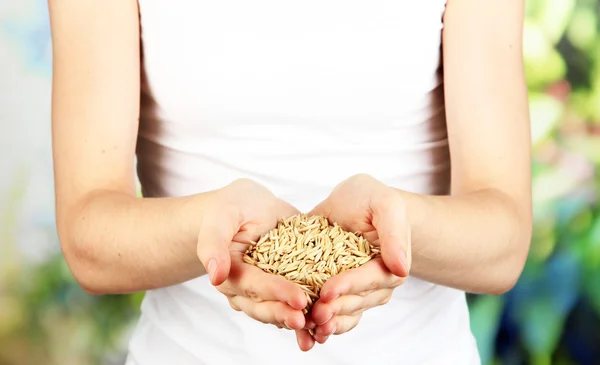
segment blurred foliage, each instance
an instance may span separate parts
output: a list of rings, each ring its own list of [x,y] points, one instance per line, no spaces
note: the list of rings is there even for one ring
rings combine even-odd
[[[522,364],[543,365],[600,364],[600,282],[600,209],[598,205],[600,150],[600,2],[596,0],[528,0],[524,39],[525,67],[529,92],[534,156],[532,167],[534,199],[534,229],[530,256],[520,281],[512,291],[502,297],[469,296],[472,325],[484,364]],[[137,317],[142,295],[93,297],[84,293],[74,280],[62,258],[57,256],[42,264],[31,268],[20,265],[16,250],[6,246],[0,254],[0,365],[75,364],[79,365],[119,363],[132,322]],[[0,241],[15,242],[14,226],[23,184],[17,180],[0,217]]]
[[[133,320],[138,316],[143,293],[126,296],[92,296],[85,293],[73,277],[62,255],[56,255],[39,265],[27,265],[22,263],[14,242],[18,227],[16,213],[24,196],[27,177],[23,174],[17,174],[8,195],[9,199],[0,212],[0,302],[0,365],[38,365],[43,364],[80,365],[123,364],[123,347]],[[48,227],[55,237],[54,227]]]
[[[600,274],[600,208],[598,204],[600,151],[600,4],[597,0],[529,0],[527,4],[524,41],[525,66],[529,91],[534,151],[533,170],[534,214],[534,229],[529,259],[521,278],[514,289],[503,297],[470,297],[473,330],[477,338],[484,364],[596,364],[600,363]]]

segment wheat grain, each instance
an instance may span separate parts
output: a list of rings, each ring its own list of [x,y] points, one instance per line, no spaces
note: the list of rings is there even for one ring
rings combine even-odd
[[[299,285],[305,291],[308,303],[303,313],[309,312],[313,304],[318,300],[321,288],[329,278],[344,271],[361,266],[379,253],[379,249],[371,244],[359,233],[352,233],[344,231],[336,222],[332,226],[324,216],[309,216],[304,213],[287,218],[281,219],[276,228],[260,237],[259,241],[250,245],[244,256],[244,262],[257,266],[265,272],[281,276]]]

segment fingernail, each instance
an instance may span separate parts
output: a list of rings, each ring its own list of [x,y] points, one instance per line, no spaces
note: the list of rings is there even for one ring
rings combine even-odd
[[[214,283],[217,267],[217,263],[215,259],[211,259],[208,264],[207,269],[211,283]]]
[[[286,328],[291,330],[292,329],[288,323],[286,322],[288,321],[284,321],[284,325]]]
[[[307,320],[305,324],[305,327],[308,329],[314,329],[316,326],[315,322],[311,320]]]
[[[334,326],[330,334],[328,335],[333,335],[336,331],[337,328],[335,327]]]

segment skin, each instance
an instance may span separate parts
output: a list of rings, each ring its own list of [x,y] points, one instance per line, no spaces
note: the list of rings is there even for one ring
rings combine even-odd
[[[139,31],[137,1],[106,1],[54,0],[49,2],[54,56],[53,67],[52,129],[56,195],[57,227],[63,253],[72,272],[82,287],[90,294],[127,293],[165,287],[192,279],[209,272],[212,284],[228,298],[233,308],[242,310],[259,321],[293,329],[304,328],[305,322],[301,311],[306,305],[306,298],[301,289],[281,278],[275,278],[249,265],[242,265],[240,253],[249,240],[254,240],[275,226],[278,219],[299,213],[296,209],[277,198],[264,187],[246,179],[238,180],[221,189],[191,196],[171,198],[137,198],[135,193],[134,156],[138,125],[140,76]]]
[[[386,303],[408,274],[431,282],[477,293],[500,294],[510,289],[519,277],[528,252],[531,232],[530,129],[521,48],[524,1],[480,2],[473,0],[448,0],[443,37],[445,100],[452,168],[452,191],[450,197],[419,195],[391,188],[368,176],[358,175],[343,182],[312,212],[324,214],[347,228],[358,227],[382,247],[382,258],[328,280],[310,318],[305,319],[299,310],[307,303],[299,288],[241,263],[240,255],[248,241],[273,228],[279,218],[296,214],[296,210],[256,183],[244,179],[214,191],[178,198],[136,198],[134,159],[139,113],[140,63],[138,10],[136,1],[107,1],[49,0],[54,53],[52,121],[58,232],[65,258],[81,286],[91,294],[126,293],[169,286],[203,275],[207,268],[213,285],[228,298],[231,306],[264,323],[297,330],[299,347],[306,352],[316,341],[324,343],[329,335],[345,333],[356,326],[364,310]],[[315,339],[301,328],[315,328]]]
[[[444,17],[443,50],[446,110],[452,169],[452,190],[450,196],[434,196],[414,194],[389,187],[369,176],[359,175],[342,182],[313,212],[326,215],[351,231],[360,229],[379,241],[382,248],[382,262],[374,262],[331,279],[323,287],[320,301],[316,303],[308,327],[316,327],[314,339],[305,331],[297,331],[298,344],[303,351],[311,349],[316,341],[323,344],[331,334],[343,334],[356,326],[365,310],[387,303],[394,288],[402,284],[408,266],[411,276],[469,292],[499,295],[511,289],[521,275],[529,250],[532,226],[530,149],[530,125],[522,56],[522,28],[525,2],[516,0],[485,2],[470,0],[449,0]],[[408,265],[400,263],[403,251],[409,259]],[[388,227],[395,225],[391,233]]]

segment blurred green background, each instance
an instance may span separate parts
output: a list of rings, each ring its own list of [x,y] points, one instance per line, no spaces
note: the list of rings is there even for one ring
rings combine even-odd
[[[528,0],[524,48],[532,118],[535,226],[530,258],[521,279],[514,290],[501,297],[471,296],[472,324],[484,364],[600,364],[600,208],[598,204],[600,152],[600,2],[596,0]],[[0,0],[0,50],[2,66],[0,73],[0,145],[2,177],[0,184],[0,365],[53,365],[122,364],[127,339],[137,314],[142,295],[91,297],[78,287],[61,257],[54,226],[52,175],[49,136],[50,50],[46,2],[41,0]]]

